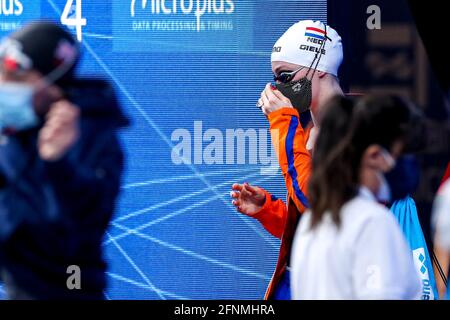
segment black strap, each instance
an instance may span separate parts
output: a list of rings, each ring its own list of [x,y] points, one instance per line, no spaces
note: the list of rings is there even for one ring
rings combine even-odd
[[[319,48],[319,52],[316,52],[315,56],[310,66],[306,75],[304,76],[307,78],[311,69],[313,70],[312,74],[311,79],[313,78],[319,63],[322,56],[322,51],[325,47],[325,43],[328,37],[327,34],[327,28],[326,24],[324,24],[325,28],[325,36]],[[314,65],[314,69],[313,67]]]
[[[433,250],[432,252],[432,259],[437,268],[441,278],[443,281],[447,289],[448,285],[448,281],[446,276]]]

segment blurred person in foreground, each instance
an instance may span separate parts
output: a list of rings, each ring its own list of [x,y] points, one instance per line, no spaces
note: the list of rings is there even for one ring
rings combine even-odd
[[[101,247],[104,234],[113,213],[123,167],[123,155],[116,133],[116,129],[127,125],[127,120],[122,114],[115,100],[112,88],[100,80],[82,81],[76,78],[74,71],[80,56],[80,46],[66,30],[51,22],[34,22],[15,32],[3,40],[0,45],[0,260],[0,276],[5,285],[8,299],[103,299],[106,283],[105,272],[106,268]],[[79,279],[69,278],[78,267]]]
[[[306,211],[297,229],[292,250],[292,299],[420,299],[422,292],[422,287],[419,273],[415,267],[409,246],[401,229],[393,214],[382,203],[387,183],[385,174],[394,168],[396,161],[404,151],[411,135],[414,131],[415,115],[411,106],[401,99],[393,96],[367,96],[356,101],[345,98],[335,98],[328,106],[315,147],[312,164],[313,168],[309,186],[310,209]]]

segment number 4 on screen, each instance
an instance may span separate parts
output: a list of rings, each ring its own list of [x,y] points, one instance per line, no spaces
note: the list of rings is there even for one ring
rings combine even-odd
[[[77,37],[78,41],[82,42],[82,27],[87,25],[87,20],[84,18],[82,18],[82,0],[76,0],[76,6],[73,5],[74,0],[67,0],[64,10],[61,17],[61,23],[69,27],[75,27],[76,29]],[[75,14],[72,12],[75,11]]]

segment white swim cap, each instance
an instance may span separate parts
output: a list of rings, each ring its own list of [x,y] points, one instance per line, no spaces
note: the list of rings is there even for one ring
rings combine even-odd
[[[271,61],[281,61],[295,64],[303,66],[310,67],[317,53],[320,49],[323,41],[326,39],[319,62],[317,66],[317,70],[332,74],[336,76],[343,59],[342,39],[335,30],[319,21],[303,20],[293,25],[278,39],[273,48],[271,57]]]

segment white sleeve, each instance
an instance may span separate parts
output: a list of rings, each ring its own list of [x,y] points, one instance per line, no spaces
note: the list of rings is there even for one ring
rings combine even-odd
[[[393,215],[387,210],[379,209],[380,211],[366,221],[356,240],[354,251],[353,278],[353,286],[354,294],[357,299],[392,299],[396,300],[415,299],[419,299],[421,292],[421,283],[418,272],[414,266],[412,253]]]
[[[433,210],[433,226],[435,230],[436,234],[436,238],[440,245],[443,249],[450,250],[450,181],[447,181],[443,187],[442,191],[437,196],[434,203]]]

